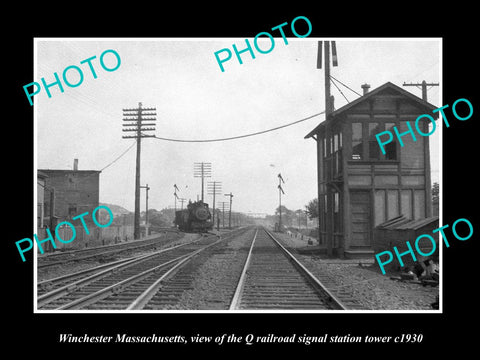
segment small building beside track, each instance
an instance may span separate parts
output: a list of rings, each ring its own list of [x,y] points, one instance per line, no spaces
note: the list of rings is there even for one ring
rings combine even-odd
[[[73,170],[42,169],[38,169],[37,176],[42,181],[43,197],[43,205],[37,199],[37,220],[40,212],[40,205],[42,208],[43,218],[43,228],[47,227],[53,232],[58,223],[66,221],[73,223],[77,234],[75,240],[67,244],[57,241],[56,244],[57,248],[67,247],[70,248],[84,248],[89,240],[92,241],[98,239],[99,233],[93,222],[91,215],[95,208],[99,206],[99,177],[101,172],[96,170],[78,170],[78,162],[75,158]],[[83,218],[88,228],[92,230],[91,234],[86,234],[80,220],[72,220],[72,218],[86,212],[90,215]],[[69,239],[71,230],[68,226],[59,227],[59,233],[63,235],[65,239]],[[52,250],[49,242],[45,243],[46,251]],[[46,238],[46,232],[39,231],[37,235],[44,234]]]
[[[403,253],[409,250],[405,241],[408,241],[412,245],[418,237],[423,234],[427,234],[433,237],[435,241],[435,246],[429,240],[421,241],[417,244],[423,254],[428,254],[433,253],[426,258],[420,255],[417,250],[416,257],[418,261],[414,261],[411,257],[405,256],[401,259],[406,267],[413,267],[416,263],[431,259],[438,263],[439,249],[439,232],[432,232],[439,227],[439,216],[434,216],[416,220],[409,219],[401,215],[378,225],[374,230],[373,243],[373,247],[376,254],[385,251],[392,251],[393,247],[396,247],[399,253]],[[398,262],[394,261],[384,266],[387,269],[391,269],[397,271],[402,269]]]
[[[60,221],[71,221],[72,218],[85,212],[92,213],[95,208],[99,206],[99,177],[100,171],[90,170],[59,170],[41,169],[40,171],[48,176],[45,181],[48,193],[54,188],[54,199],[53,204],[54,214],[58,217]],[[49,196],[45,196],[45,213],[49,215],[52,204]],[[86,222],[92,222],[91,217],[85,217]]]

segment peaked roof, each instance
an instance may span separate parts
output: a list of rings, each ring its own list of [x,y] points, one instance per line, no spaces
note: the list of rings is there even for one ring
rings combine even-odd
[[[323,126],[329,121],[333,120],[333,118],[342,113],[350,109],[360,103],[367,100],[383,91],[387,89],[393,89],[393,90],[415,102],[429,110],[433,110],[437,108],[437,107],[407,91],[404,89],[390,82],[388,82],[372,90],[360,97],[338,109],[329,114],[327,119],[321,123],[303,138],[309,138],[313,136],[317,132],[319,128]],[[438,113],[435,117],[433,118],[438,118]]]

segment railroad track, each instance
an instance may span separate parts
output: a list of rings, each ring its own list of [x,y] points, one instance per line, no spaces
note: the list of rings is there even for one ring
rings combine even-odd
[[[172,275],[197,255],[207,249],[240,233],[246,229],[239,229],[228,234],[223,237],[211,236],[203,237],[193,242],[157,251],[151,254],[128,259],[112,266],[101,269],[91,275],[85,275],[81,278],[65,284],[38,296],[37,301],[37,306],[39,310],[55,309],[60,310],[89,309],[106,309],[110,310],[130,308],[131,304],[138,303],[138,297],[152,286],[158,286],[163,280]],[[62,281],[57,278],[57,282]]]
[[[60,265],[67,263],[89,260],[101,257],[103,258],[125,252],[132,251],[147,250],[168,244],[169,241],[165,238],[161,239],[163,235],[159,234],[158,237],[145,240],[138,240],[130,242],[82,249],[58,252],[42,255],[44,256],[38,256],[37,261],[37,269],[40,269],[53,266]],[[174,241],[174,237],[171,237],[170,241]]]
[[[94,267],[54,278],[44,280],[37,282],[37,295],[40,296],[48,292],[52,292],[54,290],[94,274],[114,267],[121,264],[129,261],[136,257],[141,257],[139,256],[135,256],[133,257],[127,258]]]
[[[199,309],[209,309],[226,310],[234,293],[236,281],[241,270],[241,265],[246,259],[248,247],[252,240],[255,229],[251,227],[244,231],[236,233],[225,241],[213,247],[207,252],[199,254],[183,265],[178,271],[168,274],[147,289],[129,306],[128,310],[138,310]]]
[[[316,310],[347,310],[344,304],[334,295],[314,276],[284,247],[265,229],[259,229],[251,245],[247,259],[230,306],[230,310],[263,309],[271,309],[278,310],[282,309],[299,310],[305,309]]]
[[[224,277],[220,277],[215,284],[215,294],[207,294],[219,306],[214,308],[229,310],[256,309],[307,309],[324,310],[337,309],[346,310],[345,306],[332,294],[280,244],[265,230],[261,228],[255,231],[248,232],[247,238],[235,238],[241,245],[246,247],[245,255],[240,251],[236,253],[236,258],[229,266],[235,268],[238,262],[242,262],[235,276],[231,276],[227,283]],[[205,264],[207,256],[212,258],[212,253],[197,256],[194,261],[186,262],[182,269],[174,273],[166,274],[141,294],[127,309],[132,310],[153,310],[174,308],[184,293],[192,288],[195,278],[198,274],[199,264]],[[227,253],[232,250],[219,248],[213,251],[219,256],[223,251]],[[220,294],[229,294],[227,303]]]
[[[141,310],[192,309],[251,310],[259,309],[282,310],[336,310],[357,309],[355,300],[341,292],[328,290],[335,284],[328,276],[314,276],[284,247],[265,229],[246,228],[237,230],[221,237],[213,236],[203,237],[193,242],[157,251],[150,254],[125,259],[47,282],[39,283],[37,305],[39,310],[49,309],[68,310]],[[205,280],[210,284],[199,293],[197,281],[205,285]],[[202,270],[204,274],[216,275],[202,278]]]

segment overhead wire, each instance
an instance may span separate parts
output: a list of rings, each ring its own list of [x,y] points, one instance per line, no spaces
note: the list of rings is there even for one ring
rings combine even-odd
[[[324,111],[290,123],[265,130],[241,135],[222,138],[208,139],[178,139],[153,136],[155,139],[173,142],[190,143],[203,143],[227,141],[250,137],[255,136],[282,129],[308,120],[325,113]],[[98,111],[113,118],[117,116],[106,111],[105,110],[95,97],[90,96],[88,93],[78,92],[74,92],[69,94],[73,99]],[[348,99],[338,86],[333,80],[334,80],[348,89],[357,95],[362,97],[362,95],[331,75],[330,76],[330,80],[338,90],[348,103],[350,103]],[[137,143],[133,142],[131,145],[112,161],[99,171],[103,171],[118,161]],[[68,43],[67,48],[77,56],[79,53],[79,47],[72,43]],[[49,65],[42,63],[36,65],[38,65],[42,71],[53,72]],[[62,59],[70,61],[71,57],[60,51],[59,54]],[[437,61],[419,74],[422,74],[437,65],[439,61]]]
[[[296,121],[288,124],[283,125],[273,128],[257,132],[243,135],[226,138],[216,139],[194,140],[189,140],[173,139],[163,138],[155,136],[153,137],[162,140],[178,142],[210,142],[231,140],[236,139],[254,136],[288,127],[310,119],[325,113],[325,111],[321,112]],[[101,172],[106,169],[112,165],[125,155],[136,143],[134,140],[131,145],[112,161],[101,169],[98,171]],[[94,174],[88,175],[90,176]]]
[[[351,88],[340,81],[331,75],[330,76],[330,77],[338,82],[345,87],[353,92],[359,96],[363,96],[361,94]]]
[[[101,171],[105,170],[107,168],[113,164],[126,154],[136,143],[136,141],[134,141],[126,150],[115,159],[107,165],[100,170]]]
[[[321,112],[296,121],[283,125],[265,130],[247,134],[229,137],[224,138],[208,139],[177,139],[154,136],[154,138],[161,140],[174,142],[195,143],[217,142],[233,140],[243,138],[250,137],[270,132],[294,125],[299,123],[310,119],[325,113],[325,111]]]
[[[337,89],[343,97],[344,97],[348,104],[349,103],[351,102],[348,99],[341,90],[338,86],[333,80],[331,76],[330,75],[330,80],[332,83]]]

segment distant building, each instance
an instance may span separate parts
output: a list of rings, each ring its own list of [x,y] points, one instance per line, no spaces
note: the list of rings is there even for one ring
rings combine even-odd
[[[436,107],[395,85],[388,82],[368,93],[368,85],[364,85],[364,95],[331,113],[327,118],[308,134],[304,138],[314,138],[317,142],[319,213],[319,240],[321,245],[325,245],[330,253],[341,256],[351,257],[373,254],[373,229],[378,225],[401,215],[408,219],[416,220],[432,216],[429,138],[416,134],[416,141],[408,134],[402,137],[403,148],[394,135],[394,141],[386,146],[386,155],[382,154],[375,135],[383,131],[392,130],[395,125],[401,134],[408,130],[406,122],[410,120],[413,130],[416,118],[423,114],[431,114]],[[428,133],[428,121],[419,122],[419,127],[424,134]]]
[[[116,212],[113,220],[105,209],[98,210],[94,218],[101,224],[106,224],[112,219],[112,225],[102,228],[96,225],[92,219],[93,212],[99,205],[99,178],[101,171],[91,170],[78,170],[78,162],[75,158],[73,170],[63,170],[39,169],[37,173],[38,195],[37,201],[38,211],[38,235],[40,240],[47,238],[46,230],[39,228],[43,217],[43,226],[49,228],[52,234],[56,239],[55,245],[57,250],[62,248],[77,249],[106,245],[133,239],[133,215]],[[87,233],[80,219],[71,220],[75,217],[86,212],[89,214],[83,218],[89,233]],[[41,245],[45,252],[53,251],[52,245],[49,241]],[[71,223],[75,228],[75,235],[70,225],[63,224],[57,227],[58,224],[65,221]],[[53,196],[53,219],[50,218],[50,212],[52,208],[51,201]],[[74,239],[70,242],[65,242],[58,241],[57,235],[64,240]],[[116,205],[110,205],[114,210]]]
[[[73,170],[62,170],[40,169],[37,172],[46,175],[45,182],[48,194],[53,188],[54,192],[54,215],[58,218],[58,222],[69,221],[74,217],[88,211],[90,215],[99,204],[99,179],[100,171],[92,170],[78,170],[78,163],[75,161]],[[45,196],[44,214],[50,214],[50,196]],[[87,223],[92,222],[91,215],[84,218]]]

